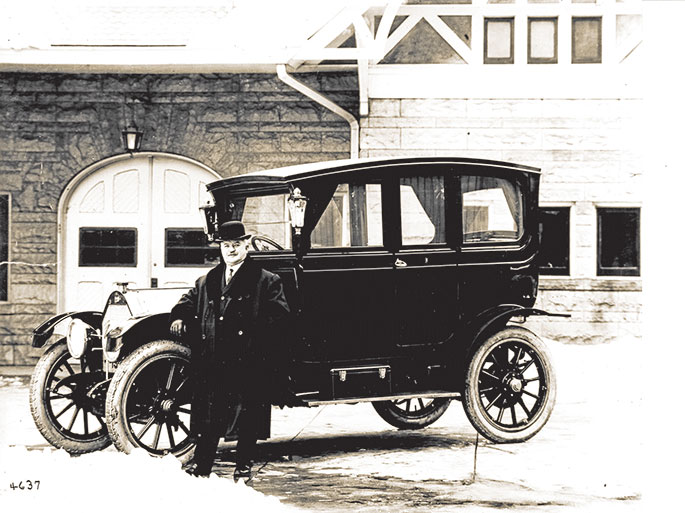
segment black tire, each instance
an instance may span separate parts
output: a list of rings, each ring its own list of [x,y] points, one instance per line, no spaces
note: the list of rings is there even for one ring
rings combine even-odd
[[[111,443],[104,419],[104,403],[106,387],[104,375],[99,369],[91,371],[78,359],[72,358],[67,349],[66,341],[62,339],[47,349],[38,361],[31,378],[29,395],[31,415],[39,431],[49,443],[72,454],[79,454],[97,451],[106,447]]]
[[[121,451],[129,453],[136,448],[141,448],[156,456],[172,454],[182,461],[189,460],[195,448],[190,438],[190,388],[188,380],[190,349],[182,344],[168,340],[158,340],[146,344],[131,353],[117,368],[107,393],[105,412],[106,423],[113,443]]]
[[[421,429],[437,421],[445,412],[449,406],[451,398],[432,398],[412,397],[398,400],[378,401],[372,403],[375,410],[383,419],[391,425],[400,429]]]
[[[467,417],[478,432],[490,441],[498,443],[516,443],[528,440],[541,430],[551,416],[556,396],[556,382],[549,356],[543,342],[529,330],[519,327],[508,327],[487,338],[476,350],[467,371],[463,404]]]

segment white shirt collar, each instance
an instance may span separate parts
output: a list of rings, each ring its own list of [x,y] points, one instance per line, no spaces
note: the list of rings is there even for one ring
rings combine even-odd
[[[225,274],[225,281],[228,281],[229,277],[235,276],[241,266],[243,265],[244,261],[232,266],[226,265]],[[232,269],[232,273],[231,275],[231,271]]]

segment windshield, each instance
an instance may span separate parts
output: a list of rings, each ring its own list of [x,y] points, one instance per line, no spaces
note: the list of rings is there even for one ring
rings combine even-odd
[[[247,233],[271,240],[286,250],[292,248],[289,217],[287,203],[288,194],[271,194],[273,195],[231,198],[228,207],[230,220],[240,220],[245,225]]]

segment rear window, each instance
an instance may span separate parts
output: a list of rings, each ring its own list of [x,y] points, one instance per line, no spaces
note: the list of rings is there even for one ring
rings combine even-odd
[[[520,188],[514,183],[502,178],[475,176],[462,176],[461,181],[463,239],[464,243],[511,242],[519,240],[523,234],[523,204]]]

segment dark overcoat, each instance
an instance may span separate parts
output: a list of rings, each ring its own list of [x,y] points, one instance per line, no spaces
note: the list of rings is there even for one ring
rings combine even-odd
[[[225,264],[221,263],[197,280],[194,287],[184,294],[171,312],[169,320],[182,319],[187,329],[186,339],[191,347],[190,382],[192,389],[191,432],[204,432],[226,420],[228,402],[249,400],[268,403],[279,400],[287,380],[287,364],[289,360],[289,307],[285,297],[280,277],[256,265],[248,256],[228,285],[224,285]]]

